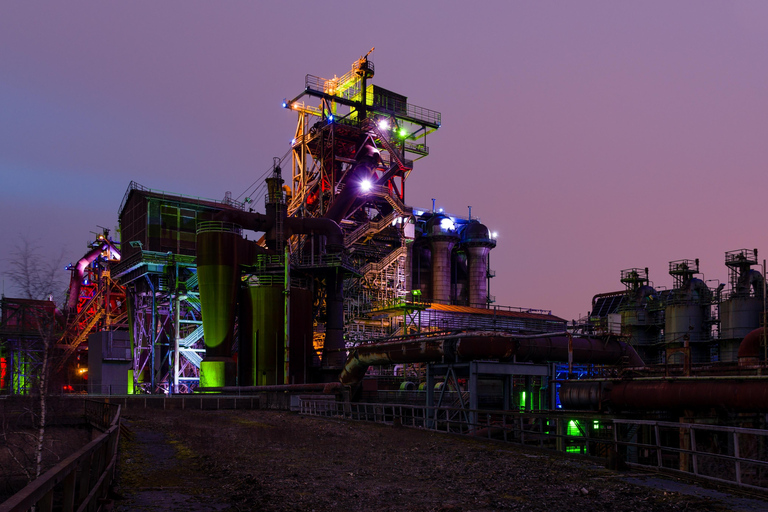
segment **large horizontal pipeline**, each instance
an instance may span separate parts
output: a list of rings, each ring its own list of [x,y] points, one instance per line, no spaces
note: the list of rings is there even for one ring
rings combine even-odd
[[[570,351],[572,363],[585,364],[624,364],[635,367],[643,367],[644,363],[631,346],[614,339],[605,341],[594,338],[580,338],[561,335],[514,336],[490,332],[476,332],[429,339],[421,339],[356,347],[349,356],[340,377],[341,384],[352,385],[362,380],[369,366],[401,363],[438,362],[455,358],[462,361],[485,359],[508,361],[514,359],[519,362],[544,362],[551,361],[568,362]]]
[[[740,380],[737,376],[730,379],[716,379],[709,380],[705,378],[649,381],[593,382],[562,382],[560,389],[560,399],[564,408],[569,409],[654,410],[707,409],[717,407],[732,410],[768,410],[768,379],[754,380]]]
[[[335,221],[325,218],[306,218],[286,217],[283,221],[287,237],[296,234],[306,234],[317,233],[327,237],[327,242],[331,251],[340,251],[343,247],[343,232],[340,226]],[[267,232],[275,227],[276,222],[274,213],[261,214],[256,212],[247,212],[236,210],[223,210],[216,215],[215,220],[237,224],[246,229],[258,232]]]

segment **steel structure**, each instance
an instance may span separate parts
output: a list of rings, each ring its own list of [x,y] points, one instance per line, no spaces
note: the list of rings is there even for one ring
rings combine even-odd
[[[123,260],[112,268],[112,275],[127,291],[131,348],[133,355],[133,368],[127,377],[132,392],[188,392],[197,388],[203,351],[203,330],[196,257],[196,235],[198,224],[210,220],[223,209],[244,210],[244,204],[233,201],[228,197],[220,201],[153,190],[131,182],[120,206],[119,213],[122,239]]]
[[[413,168],[413,162],[428,155],[427,136],[441,126],[441,113],[408,103],[407,97],[371,84],[375,66],[367,59],[370,52],[353,63],[351,70],[342,76],[328,79],[307,74],[303,92],[282,105],[298,115],[292,150],[292,170],[287,207],[288,215],[302,217],[327,217],[341,224],[345,232],[344,245],[360,275],[347,274],[344,285],[347,330],[360,335],[383,334],[361,317],[367,312],[388,301],[405,299],[410,291],[411,242],[414,238],[414,212],[405,202],[406,181]],[[292,243],[295,257],[301,257],[302,241]],[[322,334],[323,324],[317,329]]]

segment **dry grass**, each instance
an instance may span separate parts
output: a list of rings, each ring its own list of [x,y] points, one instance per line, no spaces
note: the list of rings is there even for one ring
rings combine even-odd
[[[452,437],[423,431],[370,424],[307,418],[284,412],[258,411],[133,411],[127,415],[137,436],[122,456],[132,461],[121,465],[121,489],[126,494],[133,488],[162,487],[159,483],[177,491],[183,488],[204,502],[224,504],[232,511],[256,510],[271,511],[313,510],[318,511],[407,511],[512,510],[582,512],[589,510],[640,511],[696,510],[700,512],[728,510],[708,499],[654,491],[623,482],[612,473],[579,461],[525,452],[510,446]],[[165,437],[169,453],[141,453],[141,437],[150,431]]]

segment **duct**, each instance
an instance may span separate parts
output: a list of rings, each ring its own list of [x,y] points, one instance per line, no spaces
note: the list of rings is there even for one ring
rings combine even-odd
[[[711,299],[712,292],[708,287],[705,282],[697,278],[691,278],[686,287],[687,288],[686,292],[690,299],[698,299],[701,301],[707,301]],[[694,296],[694,291],[698,295]]]
[[[748,333],[743,339],[739,346],[738,353],[738,362],[739,366],[751,366],[759,363],[760,348],[764,337],[764,328],[758,328]]]
[[[324,216],[338,223],[344,219],[352,207],[359,194],[358,185],[357,181],[367,178],[371,178],[378,165],[379,159],[378,151],[371,144],[365,143],[358,151],[354,168],[350,171],[344,187],[337,196]]]
[[[317,233],[327,237],[327,247],[329,252],[340,252],[344,249],[343,236],[343,231],[337,222],[328,218],[301,218],[291,217],[285,219],[285,224],[289,231],[288,235],[297,234],[308,234]]]
[[[340,252],[343,248],[343,232],[340,226],[332,220],[325,218],[302,218],[288,217],[284,221],[288,231],[287,235],[317,233],[326,236],[330,252]],[[215,220],[237,224],[248,230],[267,233],[267,239],[270,239],[269,232],[274,228],[275,222],[274,209],[266,215],[254,212],[247,212],[236,210],[223,210],[216,215]],[[276,251],[280,248],[270,248]]]
[[[580,364],[620,364],[626,360],[629,367],[643,367],[644,363],[638,354],[630,345],[618,340],[603,341],[597,338],[583,337],[578,338],[574,337],[572,341],[572,362]],[[524,339],[519,341],[516,355],[518,361],[542,362],[547,361],[568,361],[569,341],[568,336],[557,336],[544,338],[537,340]]]
[[[71,278],[66,306],[66,311],[70,312],[75,310],[78,300],[86,268],[94,261],[98,258],[101,253],[109,249],[118,255],[120,254],[114,245],[109,240],[103,239],[95,248],[85,254],[77,263],[73,268],[73,273]]]
[[[717,407],[732,410],[765,410],[768,406],[768,387],[764,379],[745,380],[737,377],[725,379],[710,379],[702,378],[668,380],[605,382],[562,382],[560,390],[561,402],[566,409],[599,409],[604,405],[613,410],[657,410],[706,409]]]
[[[369,366],[374,365],[383,365],[399,363],[430,362],[441,361],[445,353],[444,346],[446,339],[438,339],[434,340],[421,340],[387,344],[379,344],[367,346],[359,346],[350,353],[340,377],[340,382],[344,385],[351,385],[356,384],[362,380]]]
[[[764,278],[760,272],[756,270],[750,270],[748,274],[748,281],[753,290],[755,297],[762,300],[765,286],[764,282]]]
[[[274,225],[275,221],[273,216],[252,212],[246,212],[234,209],[227,209],[221,211],[216,214],[213,220],[220,222],[228,222],[239,225],[245,229],[260,232],[266,232]]]
[[[635,293],[635,302],[640,305],[647,299],[654,300],[656,296],[656,290],[652,287],[648,285],[640,286]]]
[[[569,342],[572,350],[572,362],[582,364],[621,364],[625,362],[632,367],[641,367],[645,364],[632,347],[621,341],[610,339],[604,342],[595,338],[572,338],[560,333],[529,336],[507,335],[500,333],[481,332],[391,343],[359,346],[349,356],[339,379],[343,385],[353,385],[362,380],[369,366],[399,363],[436,362],[455,357],[465,361],[483,359],[510,360],[514,357],[519,362],[569,361]]]

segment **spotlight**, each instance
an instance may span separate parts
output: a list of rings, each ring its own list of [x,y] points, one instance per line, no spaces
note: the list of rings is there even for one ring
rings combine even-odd
[[[363,192],[369,192],[372,188],[372,184],[370,180],[366,179],[361,182],[360,187]]]
[[[390,129],[390,127],[389,123],[387,119],[381,119],[377,124],[378,128],[383,131],[386,131]]]
[[[493,232],[491,236],[492,236],[493,239],[496,239],[498,237],[498,233],[497,232]]]

